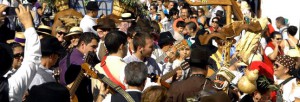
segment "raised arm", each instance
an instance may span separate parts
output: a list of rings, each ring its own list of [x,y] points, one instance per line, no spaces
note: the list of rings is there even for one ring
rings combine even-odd
[[[37,69],[40,64],[41,52],[41,48],[40,41],[36,32],[34,28],[33,29],[33,24],[29,9],[30,8],[24,8],[24,6],[20,5],[19,4],[19,9],[16,9],[16,12],[19,19],[25,28],[26,29],[24,34],[26,39],[25,46],[25,50],[24,59],[21,66],[15,74],[11,76],[8,80],[9,86],[9,97],[10,101],[15,102],[21,102],[25,91],[28,87],[34,77],[35,74]]]

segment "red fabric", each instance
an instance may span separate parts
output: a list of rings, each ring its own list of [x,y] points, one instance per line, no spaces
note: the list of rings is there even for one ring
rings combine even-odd
[[[108,77],[108,78],[116,84],[120,86],[121,88],[125,90],[126,89],[124,85],[113,77],[113,76],[109,70],[107,66],[105,61],[107,56],[105,56],[102,58],[101,65],[101,66]]]
[[[270,34],[274,32],[275,31],[273,26],[271,25],[273,24],[268,24],[268,26],[269,32],[268,30],[269,34],[268,32],[269,35],[268,36],[270,36]]]
[[[249,65],[250,70],[255,70],[256,68],[259,72],[259,75],[263,75],[272,80],[273,80],[273,76],[274,72],[273,68],[264,63],[260,61],[253,61],[250,65],[250,67]]]
[[[271,100],[272,102],[276,102],[276,91],[272,91],[271,94]]]
[[[263,60],[264,58],[263,62],[273,69],[273,64],[274,60],[273,62],[265,53],[265,51],[266,49],[265,49],[263,53]],[[267,47],[271,47],[274,51],[275,47],[272,43],[273,42],[269,42],[266,47],[267,48]],[[278,53],[278,55],[283,55],[282,51],[283,52],[280,48],[279,50],[280,50]]]

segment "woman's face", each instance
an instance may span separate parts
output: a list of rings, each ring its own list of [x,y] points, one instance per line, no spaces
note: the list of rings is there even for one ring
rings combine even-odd
[[[61,30],[57,32],[56,37],[57,38],[59,42],[63,42],[64,39],[63,39],[66,34],[66,30],[64,29],[65,30]]]
[[[279,46],[282,40],[282,36],[279,34],[277,34],[273,37],[275,38],[272,38],[273,43],[277,43]]]
[[[71,45],[73,46],[77,46],[79,41],[80,35],[76,34],[78,35],[72,35],[71,38],[72,36],[71,41]]]
[[[12,64],[13,68],[18,69],[20,67],[24,57],[24,51],[22,47],[15,47],[13,50],[14,57],[13,62],[13,66]]]
[[[186,59],[185,58],[189,57],[190,53],[190,49],[187,45],[187,47],[184,47],[179,50],[180,58]]]
[[[213,19],[211,24],[213,25],[210,25],[214,28],[218,28],[219,27],[218,22],[219,22],[218,19]]]

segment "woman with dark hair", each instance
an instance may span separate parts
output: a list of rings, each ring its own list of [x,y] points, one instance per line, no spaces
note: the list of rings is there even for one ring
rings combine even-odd
[[[281,40],[282,42],[282,37],[281,33],[277,32],[273,32],[270,36],[270,40],[267,45],[264,51],[263,55],[264,63],[265,63],[272,68],[273,68],[273,64],[276,59],[277,56],[282,55],[284,54],[282,48],[280,46]]]
[[[282,46],[285,55],[288,55],[292,57],[300,57],[299,53],[297,54],[291,52],[293,48],[294,49],[298,50],[299,47],[296,45],[299,45],[299,40],[293,36],[297,35],[296,34],[298,29],[296,26],[290,26],[287,28],[288,38],[288,39],[283,40],[281,43],[281,48]]]
[[[142,95],[142,102],[165,102],[167,98],[167,89],[161,86],[150,86],[152,87],[147,87],[149,88],[145,89]]]
[[[16,42],[11,43],[8,45],[10,45],[12,50],[13,50],[13,59],[12,68],[3,76],[9,78],[10,76],[14,74],[21,65],[22,62],[24,57],[24,49],[22,45]]]
[[[203,24],[201,25],[206,25],[206,19],[205,12],[203,8],[198,8],[197,12],[198,18],[197,17],[197,22]]]

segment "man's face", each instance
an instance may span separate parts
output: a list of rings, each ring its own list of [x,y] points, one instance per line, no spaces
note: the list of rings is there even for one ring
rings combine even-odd
[[[184,29],[184,27],[178,27],[178,31],[181,35]]]
[[[153,47],[154,47],[153,43],[153,39],[145,39],[146,44],[143,48],[142,53],[141,51],[142,55],[142,56],[147,57],[151,57],[151,55],[154,49]]]
[[[51,60],[49,60],[52,67],[53,66],[54,66],[58,60],[59,59],[59,55],[57,54],[52,54],[50,57]]]
[[[93,39],[90,43],[87,44],[83,44],[84,54],[86,55],[89,51],[94,52],[96,52],[97,46],[98,48],[98,44],[97,40]]]
[[[178,14],[176,14],[172,16],[174,20],[178,19]]]
[[[71,41],[70,39],[71,43],[71,46],[77,46],[79,41],[80,35],[78,34],[74,35],[71,35]]]
[[[184,59],[188,57],[189,57],[190,53],[190,48],[187,46],[180,48],[179,51],[180,57]]]
[[[93,18],[96,18],[98,15],[98,11],[96,10],[97,11],[93,11]]]
[[[277,29],[280,29],[280,25],[281,25],[276,19],[276,25]]]
[[[190,35],[192,32],[193,34],[193,30],[187,26],[185,26],[185,29],[184,29],[186,33]]]
[[[189,17],[188,10],[186,9],[182,9],[181,12],[181,18],[183,19],[187,19]]]
[[[132,25],[131,24],[130,22],[121,22],[119,26],[120,29],[118,30],[125,32],[127,32],[128,28]]]
[[[287,68],[286,68],[281,64],[276,61],[273,66],[274,70],[274,74],[278,80],[279,79],[283,77],[282,76],[286,75],[288,70]]]
[[[157,10],[156,10],[154,6],[151,6],[150,9],[150,14],[155,14]]]
[[[15,47],[13,50],[14,57],[13,62],[13,66],[16,70],[17,69],[20,67],[24,57],[24,51],[22,47]]]
[[[171,2],[168,4],[168,8],[169,10],[174,7],[174,3],[172,2]]]

